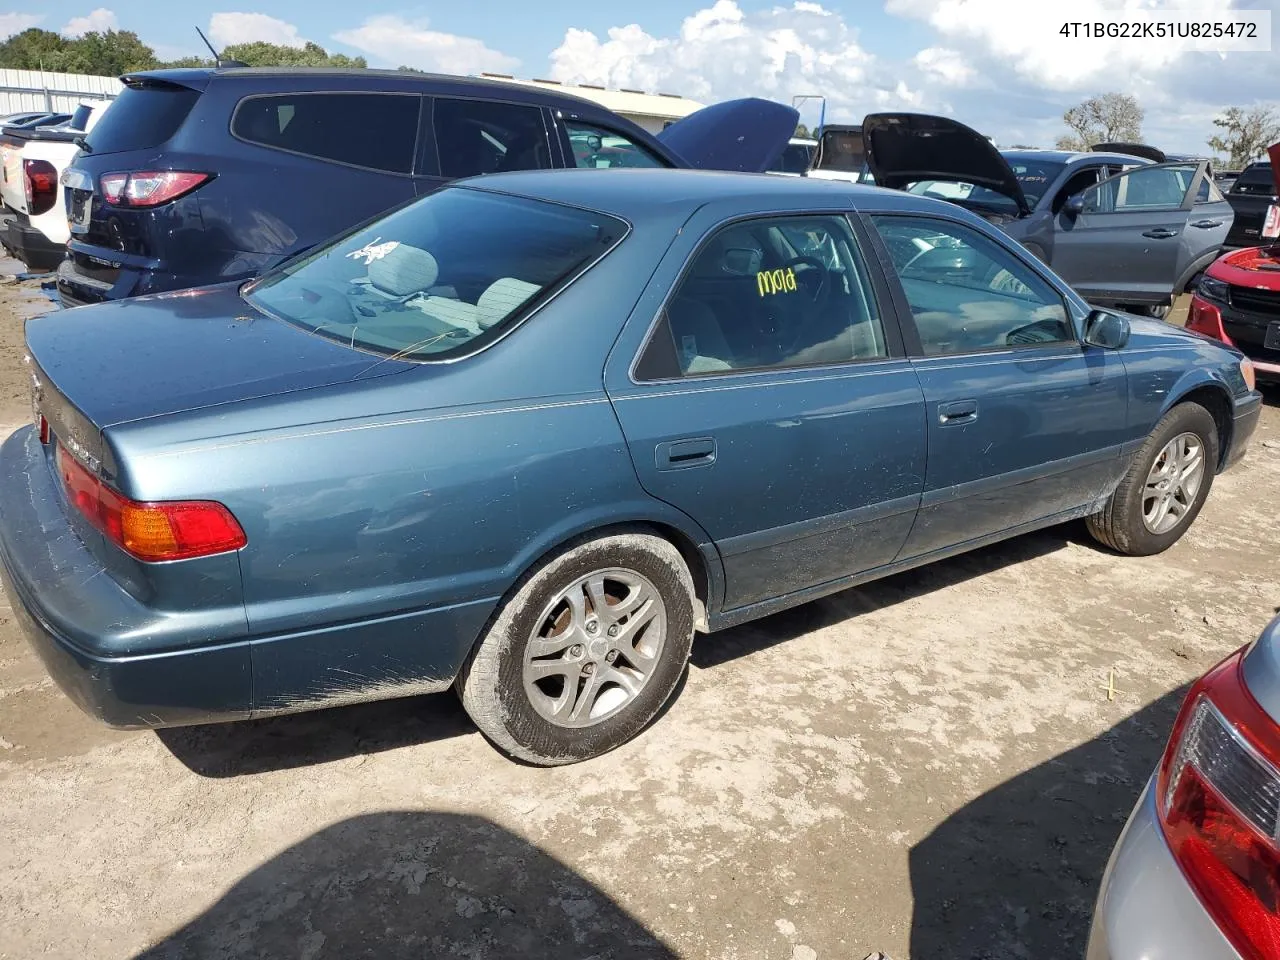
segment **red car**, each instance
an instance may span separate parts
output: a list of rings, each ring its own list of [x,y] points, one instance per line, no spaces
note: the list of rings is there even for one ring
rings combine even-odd
[[[1280,239],[1273,239],[1269,245],[1236,250],[1221,257],[1208,267],[1195,289],[1186,326],[1236,347],[1253,360],[1258,380],[1280,383]],[[1280,142],[1268,148],[1278,193],[1280,193]],[[1264,236],[1273,218],[1280,217],[1280,209],[1273,205],[1264,222]]]

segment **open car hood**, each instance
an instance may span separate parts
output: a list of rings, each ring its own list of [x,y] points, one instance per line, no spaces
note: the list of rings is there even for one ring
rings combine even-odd
[[[1280,142],[1267,147],[1267,151],[1271,166],[1273,180],[1278,196],[1280,196]]]
[[[1118,142],[1108,142],[1094,145],[1089,149],[1093,152],[1100,152],[1115,153],[1147,159],[1157,164],[1166,162],[1167,158],[1164,152],[1153,146],[1146,144]]]
[[[1010,165],[987,138],[959,122],[940,116],[903,113],[870,114],[862,122],[862,132],[869,169],[878,185],[902,190],[915,181],[932,180],[969,183],[989,188],[1013,199],[1022,215],[1030,214],[1030,206]]]
[[[797,129],[799,112],[790,106],[758,98],[744,98],[707,106],[673,123],[657,135],[659,140],[692,168],[740,172],[765,172],[779,160]]]

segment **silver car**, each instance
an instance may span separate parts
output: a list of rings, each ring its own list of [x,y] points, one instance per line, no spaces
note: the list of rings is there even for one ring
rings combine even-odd
[[[1249,646],[1227,658],[1198,681],[1188,693],[1159,766],[1144,791],[1109,861],[1095,911],[1086,960],[1274,960],[1280,956],[1280,622],[1278,618]]]

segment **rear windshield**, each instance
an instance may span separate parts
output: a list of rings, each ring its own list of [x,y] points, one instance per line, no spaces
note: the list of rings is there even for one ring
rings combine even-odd
[[[864,146],[861,132],[829,130],[823,133],[821,140],[821,155],[817,168],[847,172],[859,173],[863,171],[864,158]]]
[[[471,351],[497,338],[510,323],[582,271],[626,235],[627,225],[612,217],[562,205],[459,188],[448,187],[266,275],[245,292],[248,302],[294,325],[352,347],[383,356],[414,360],[443,359]]]
[[[960,181],[915,181],[907,186],[908,192],[1010,214],[1017,215],[1018,207],[1014,198],[991,188]],[[1034,208],[1050,185],[1054,183],[1065,167],[1064,163],[1052,161],[1024,161],[1005,157],[1023,191],[1029,207]]]
[[[173,85],[148,84],[126,87],[103,115],[86,139],[92,153],[110,153],[146,149],[162,144],[175,134],[200,96],[197,91]]]
[[[1250,167],[1243,171],[1232,186],[1230,192],[1234,194],[1272,196],[1276,191],[1270,164],[1261,164]]]

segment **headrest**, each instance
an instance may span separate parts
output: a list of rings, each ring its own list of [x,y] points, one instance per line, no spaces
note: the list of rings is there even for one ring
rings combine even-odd
[[[393,296],[404,297],[430,289],[435,283],[439,274],[437,260],[425,250],[404,244],[399,244],[370,263],[368,267],[368,277],[374,287]]]
[[[480,297],[477,303],[476,319],[481,329],[489,329],[511,315],[525,302],[539,291],[538,285],[513,278],[500,278],[489,286]]]

